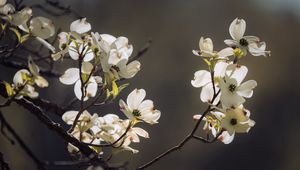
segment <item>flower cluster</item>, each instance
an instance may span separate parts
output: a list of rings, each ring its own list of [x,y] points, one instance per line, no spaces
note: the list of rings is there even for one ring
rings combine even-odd
[[[121,119],[118,115],[110,113],[103,116],[94,112],[92,116],[88,111],[89,107],[105,104],[113,101],[127,84],[118,85],[118,81],[134,77],[140,69],[140,63],[132,58],[133,47],[125,36],[116,37],[108,34],[100,34],[96,32],[90,32],[91,28],[91,24],[87,22],[86,18],[82,18],[71,23],[69,32],[62,32],[58,34],[59,42],[58,47],[60,51],[51,55],[53,61],[64,61],[64,58],[69,57],[78,63],[76,67],[68,68],[59,79],[61,83],[68,85],[74,84],[74,91],[76,98],[80,100],[81,104],[79,111],[73,110],[65,112],[62,118],[67,124],[72,126],[69,132],[80,141],[88,145],[98,153],[102,155],[104,146],[111,146],[114,153],[125,150],[131,151],[136,154],[138,151],[130,146],[131,143],[136,143],[140,141],[140,137],[149,138],[149,134],[143,129],[135,126],[142,122],[150,124],[158,123],[161,114],[159,110],[154,109],[154,105],[152,100],[144,100],[146,93],[144,89],[136,89],[130,93],[127,99],[127,103],[122,100],[119,101],[120,110],[127,116],[127,119]],[[68,150],[72,153],[78,153],[79,149],[69,143]],[[106,93],[104,100],[101,94]],[[89,102],[84,108],[82,105]]]
[[[245,99],[253,96],[253,90],[257,85],[256,80],[250,80],[243,82],[249,69],[245,66],[240,64],[239,62],[241,58],[246,56],[248,52],[254,56],[266,56],[270,55],[270,51],[266,51],[266,43],[260,41],[258,37],[254,36],[244,36],[246,26],[246,22],[242,19],[236,18],[230,25],[229,30],[232,40],[224,40],[225,44],[229,46],[219,51],[213,51],[213,43],[211,39],[201,37],[199,43],[199,50],[193,50],[193,53],[198,56],[201,56],[208,66],[210,70],[200,70],[194,73],[194,79],[190,83],[197,88],[203,87],[200,94],[201,101],[209,104],[212,109],[208,113],[201,115],[194,115],[194,119],[205,121],[204,129],[206,130],[226,144],[230,143],[233,140],[235,133],[246,133],[254,126],[255,122],[250,119],[250,112],[243,106]]]
[[[6,0],[0,0],[0,12],[2,20],[1,21],[1,26],[2,30],[0,31],[3,31],[8,28],[15,33],[18,39],[19,43],[22,43],[26,41],[29,37],[33,37],[48,48],[50,50],[54,53],[54,47],[46,41],[44,40],[53,36],[55,32],[55,27],[53,23],[50,19],[43,17],[39,16],[37,17],[33,17],[32,13],[32,9],[29,7],[25,7],[22,9],[18,11],[17,12],[15,8],[12,4],[6,3]],[[22,35],[21,31],[25,33]]]
[[[28,62],[28,66],[29,70],[25,69],[20,69],[22,70],[17,71],[13,78],[13,83],[12,85],[8,84],[10,83],[4,82],[6,90],[8,97],[17,98],[15,99],[20,99],[24,96],[26,96],[32,98],[37,98],[39,94],[35,90],[34,85],[39,86],[37,87],[43,88],[48,87],[48,81],[39,74],[39,67],[34,63],[33,59],[29,56]]]
[[[87,144],[98,153],[102,155],[102,146],[108,145],[114,148],[114,153],[118,153],[120,151],[127,150],[136,153],[139,151],[129,146],[132,142],[135,143],[140,142],[140,137],[149,138],[149,134],[145,130],[141,128],[136,126],[138,123],[143,122],[150,124],[156,124],[160,116],[160,111],[155,109],[152,100],[144,100],[146,93],[144,89],[136,89],[130,93],[127,99],[127,104],[122,100],[120,100],[120,108],[123,113],[127,116],[127,119],[122,119],[115,114],[107,114],[101,117],[96,113],[92,115],[86,110],[83,111],[79,118],[75,128],[72,132],[72,135],[79,140]],[[78,111],[72,111],[68,111],[61,117],[65,122],[72,126],[78,113]],[[80,150],[71,144],[68,144],[68,150],[72,153],[76,153]]]
[[[74,90],[76,97],[81,100],[82,96],[86,100],[91,97],[95,97],[99,85],[104,85],[108,87],[112,87],[112,93],[115,98],[119,90],[116,85],[116,81],[122,79],[128,79],[134,77],[140,69],[140,62],[136,61],[130,61],[130,57],[133,51],[133,46],[128,43],[128,39],[122,36],[117,38],[108,34],[101,34],[94,32],[88,33],[91,29],[91,24],[86,21],[86,17],[72,22],[70,26],[70,32],[61,32],[59,35],[59,47],[60,51],[52,55],[53,60],[57,61],[63,58],[67,53],[73,60],[78,60],[79,64],[79,68],[68,68],[60,78],[60,80],[63,84],[70,85],[75,83]],[[100,70],[104,74],[102,75],[98,74]]]

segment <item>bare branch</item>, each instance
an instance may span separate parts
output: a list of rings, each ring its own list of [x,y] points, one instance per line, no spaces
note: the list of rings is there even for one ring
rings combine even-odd
[[[6,120],[3,115],[1,111],[0,112],[0,118],[1,124],[3,124],[6,128],[12,135],[14,137],[21,147],[32,160],[37,164],[39,170],[40,169],[45,169],[43,164],[35,155],[25,143],[21,138],[16,132],[13,128]]]

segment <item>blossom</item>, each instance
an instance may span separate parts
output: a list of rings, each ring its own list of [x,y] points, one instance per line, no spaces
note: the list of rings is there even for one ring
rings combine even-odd
[[[221,80],[219,85],[221,90],[221,94],[220,99],[223,107],[227,108],[234,107],[238,106],[244,103],[245,101],[244,97],[249,98],[253,95],[253,90],[257,85],[257,84],[255,80],[249,80],[243,83],[242,82],[244,79],[248,71],[247,67],[234,64],[232,64],[227,67],[225,77]]]
[[[86,131],[92,127],[96,122],[96,118],[97,120],[98,116],[95,112],[92,116],[87,110],[84,110],[80,116],[78,120],[76,127],[77,128],[82,132]],[[64,113],[62,117],[63,121],[67,123],[69,125],[73,125],[75,119],[79,112],[77,111],[72,110]]]
[[[266,47],[266,46],[265,42],[260,42],[259,38],[255,36],[244,36],[244,35],[246,28],[246,24],[245,20],[237,18],[230,24],[229,31],[229,32],[233,40],[229,39],[228,39],[223,42],[229,46],[234,48],[238,48],[242,51],[242,55],[246,55],[248,50],[253,56],[259,56],[261,55],[266,56],[270,55],[270,51],[265,51]]]
[[[81,18],[83,19],[79,19],[74,21],[70,24],[70,29],[71,33],[73,31],[78,33],[81,34],[85,33],[91,30],[91,24],[86,21],[86,18]]]
[[[220,122],[222,127],[232,136],[235,133],[247,133],[250,129],[252,127],[255,125],[255,122],[249,118],[250,114],[250,112],[242,108],[238,107],[236,108],[231,108],[227,110],[224,116],[221,120]]]
[[[97,94],[98,84],[102,82],[102,78],[98,76],[92,76],[93,72],[92,72],[94,67],[91,63],[87,62],[82,62],[81,74],[79,69],[77,68],[70,68],[65,71],[63,75],[59,78],[60,82],[67,85],[71,85],[75,83],[74,90],[74,92],[76,96],[80,101],[82,97],[82,91],[81,86],[82,88],[82,83],[84,83],[84,96],[83,100],[86,101],[89,97],[93,97]],[[81,77],[83,82],[81,82],[80,76]]]
[[[211,39],[209,38],[205,38],[205,40],[202,36],[199,41],[199,49],[201,50],[194,50],[192,51],[195,55],[204,57],[213,58],[221,58],[223,59],[229,56],[233,55],[233,49],[229,47],[222,50],[218,52],[217,51],[213,51],[213,43]]]
[[[111,35],[107,34],[92,33],[93,42],[97,47],[100,51],[100,57],[101,67],[103,68],[103,72],[105,72],[107,77],[112,80],[117,79],[124,78],[128,79],[134,77],[136,73],[140,70],[140,62],[136,61],[131,61],[133,62],[128,63],[129,57],[131,56],[133,49],[132,45],[128,45],[128,40],[126,37],[122,37],[122,36],[117,38]]]
[[[159,123],[157,122],[160,117],[161,113],[159,110],[154,109],[153,101],[151,100],[144,100],[146,93],[144,89],[135,89],[128,95],[127,100],[127,104],[121,99],[119,102],[120,108],[123,113],[131,120],[138,120],[143,121],[147,123],[152,124]]]
[[[194,78],[195,79],[191,80],[192,87],[193,86],[197,88],[203,87],[202,88],[200,95],[200,98],[202,102],[211,102],[213,98],[214,94],[214,92],[213,88],[215,88],[215,90],[216,94],[219,90],[219,86],[218,88],[219,81],[217,81],[225,76],[225,72],[228,65],[228,63],[219,61],[214,68],[214,81],[215,87],[213,87],[211,73],[205,70],[200,70],[194,73]],[[219,94],[215,99],[213,103],[213,104],[217,104],[219,102],[220,96]]]

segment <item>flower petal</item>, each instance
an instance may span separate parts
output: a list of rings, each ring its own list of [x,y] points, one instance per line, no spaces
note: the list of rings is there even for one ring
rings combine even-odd
[[[257,82],[254,80],[249,80],[241,84],[238,88],[237,93],[241,96],[249,98],[252,96],[253,92],[253,90],[251,90],[257,86]]]
[[[149,138],[149,136],[148,132],[141,128],[137,127],[133,127],[132,130],[133,131],[138,135],[145,138]]]
[[[79,69],[77,68],[70,68],[65,71],[65,72],[59,79],[61,83],[68,85],[74,84],[78,79],[79,81]]]
[[[236,18],[230,25],[229,30],[231,37],[235,40],[239,41],[243,36],[245,32],[246,28],[246,24],[245,20]]]
[[[141,65],[140,62],[135,60],[135,61],[130,62],[125,68],[120,68],[119,75],[124,78],[128,79],[134,77],[140,70]]]
[[[213,80],[211,80],[211,76],[210,72],[209,72],[205,70],[200,70],[194,73],[194,80],[191,80],[192,87],[193,86],[197,88],[201,87],[207,84]]]
[[[130,109],[135,110],[133,109],[138,109],[139,106],[145,97],[146,95],[146,93],[144,89],[137,89],[133,90],[128,96],[127,99],[127,103]]]
[[[81,18],[83,19],[79,19],[72,22],[70,26],[70,31],[74,31],[80,34],[86,33],[87,32],[91,30],[91,27],[90,22],[89,24],[86,20],[86,18]]]

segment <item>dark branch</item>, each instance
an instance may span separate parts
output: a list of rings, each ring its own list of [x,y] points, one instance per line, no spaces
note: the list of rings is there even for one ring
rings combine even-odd
[[[26,153],[37,165],[39,169],[44,169],[44,165],[43,164],[35,155],[25,143],[21,138],[16,132],[13,128],[6,120],[3,115],[1,111],[0,112],[0,116],[1,124],[3,124],[6,128],[16,140],[19,144],[21,147]]]
[[[10,170],[9,164],[4,160],[4,157],[2,153],[0,151],[0,166],[1,170]]]

